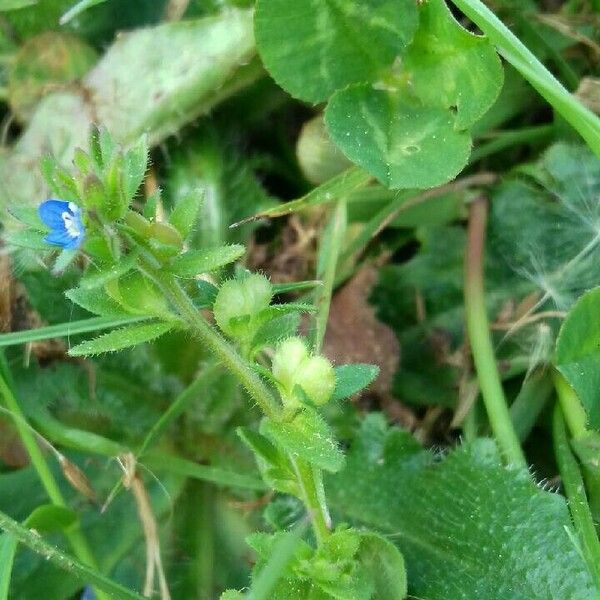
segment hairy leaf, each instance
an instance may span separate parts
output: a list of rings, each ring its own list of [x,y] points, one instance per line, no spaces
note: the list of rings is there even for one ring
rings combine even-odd
[[[574,544],[567,506],[562,497],[542,490],[535,485],[528,473],[503,468],[495,443],[484,438],[453,451],[441,461],[429,452],[420,450],[410,434],[396,429],[388,430],[381,415],[373,414],[367,417],[347,459],[346,466],[339,474],[327,478],[328,501],[339,517],[371,527],[388,536],[399,546],[406,560],[410,595],[429,600],[481,599],[554,599],[591,600],[598,595],[585,564]]]
[[[217,270],[233,262],[242,256],[245,251],[245,247],[237,244],[202,250],[191,250],[174,259],[169,268],[170,272],[179,277],[188,278],[192,278],[197,275]]]
[[[169,323],[155,323],[144,325],[136,325],[116,330],[89,341],[84,342],[70,349],[68,353],[72,356],[87,356],[99,354],[107,352],[112,352],[154,340],[173,328],[173,324]]]

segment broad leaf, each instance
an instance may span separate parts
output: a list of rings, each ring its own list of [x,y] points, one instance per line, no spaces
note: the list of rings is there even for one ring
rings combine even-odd
[[[186,239],[191,233],[195,227],[199,212],[203,202],[203,194],[199,191],[194,192],[189,192],[181,198],[172,211],[169,217],[169,223],[179,231],[183,239]]]
[[[112,352],[147,342],[157,338],[169,331],[175,326],[171,323],[152,323],[154,324],[136,325],[116,330],[89,341],[84,342],[70,349],[69,356],[89,356],[108,352]]]
[[[561,328],[556,347],[556,359],[557,367],[577,393],[587,412],[589,425],[600,430],[600,287],[592,290],[581,297],[570,311]]]
[[[353,395],[362,390],[375,380],[379,372],[379,367],[375,365],[365,364],[349,364],[335,367],[336,384],[332,400],[341,400]]]
[[[462,129],[470,126],[484,114],[495,101],[502,87],[503,73],[499,57],[493,47],[486,38],[469,32],[457,23],[443,0],[429,0],[420,5],[420,26],[402,64],[403,70],[410,82],[412,91],[428,106],[455,107],[457,112],[456,127]]]
[[[376,88],[369,84],[351,86],[336,93],[332,98],[326,110],[326,121],[331,137],[348,158],[371,173],[386,186],[392,188],[426,188],[440,185],[454,178],[467,163],[471,147],[471,140],[468,133],[457,130],[455,116],[447,109],[422,105],[417,101],[407,99],[406,94],[396,87]]]
[[[203,250],[192,250],[187,252],[173,260],[169,268],[170,272],[179,277],[188,278],[192,278],[197,275],[217,270],[233,262],[239,258],[245,253],[245,247],[234,243],[233,245],[225,246]]]
[[[347,0],[258,0],[255,17],[255,33],[262,60],[274,79],[286,90],[294,96],[314,103],[326,100],[334,91],[352,83],[377,80],[388,70],[413,37],[417,24],[416,3],[411,0],[365,0],[358,2]]]
[[[342,467],[344,462],[344,456],[337,444],[329,427],[322,417],[314,410],[307,407],[302,410],[289,422],[276,422],[265,418],[261,425],[261,433],[272,439],[276,444],[292,454],[318,467],[331,472],[339,471]]]
[[[329,504],[338,516],[375,529],[395,542],[406,559],[410,595],[428,600],[487,599],[593,600],[598,595],[584,562],[575,546],[566,502],[561,496],[544,491],[536,486],[528,472],[508,470],[502,466],[497,448],[491,440],[481,439],[470,445],[456,449],[441,461],[432,453],[421,450],[409,434],[396,429],[387,430],[381,415],[369,415],[365,421],[348,457],[344,470],[326,480]]]

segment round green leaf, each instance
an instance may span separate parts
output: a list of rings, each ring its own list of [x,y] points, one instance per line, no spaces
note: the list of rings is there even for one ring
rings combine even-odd
[[[498,97],[503,83],[503,72],[500,60],[494,48],[485,37],[472,34],[457,23],[443,0],[429,0],[420,6],[420,25],[413,42],[407,51],[403,64],[403,71],[410,82],[411,89],[426,105],[456,108],[456,127],[463,129],[474,123],[488,110]]]
[[[455,130],[455,118],[451,111],[436,107],[425,106],[409,101],[400,89],[391,87],[384,89],[364,84],[349,87],[336,93],[331,99],[326,111],[326,121],[331,137],[348,158],[371,173],[389,188],[428,188],[440,185],[454,178],[467,163],[472,142],[468,133]]]
[[[325,100],[335,91],[351,83],[377,80],[389,69],[411,40],[417,27],[417,12],[415,0],[299,0],[258,0],[255,14],[255,35],[261,57],[267,69],[278,83],[293,96],[314,103]]]
[[[64,530],[77,521],[77,516],[75,512],[66,507],[48,504],[44,504],[34,509],[26,519],[25,524],[28,528],[37,530],[39,532],[51,532]]]

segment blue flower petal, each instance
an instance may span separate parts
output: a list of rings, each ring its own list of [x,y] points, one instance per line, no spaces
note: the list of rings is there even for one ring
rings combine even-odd
[[[54,199],[50,199],[40,204],[38,211],[40,218],[51,230],[44,239],[47,243],[67,249],[75,249],[80,246],[85,236],[85,228],[81,220],[81,211],[78,206],[73,203]]]
[[[62,216],[63,212],[68,212],[69,214],[73,214],[69,206],[70,203],[65,201],[50,199],[40,204],[38,208],[38,213],[42,221],[51,229],[64,229],[64,222]]]

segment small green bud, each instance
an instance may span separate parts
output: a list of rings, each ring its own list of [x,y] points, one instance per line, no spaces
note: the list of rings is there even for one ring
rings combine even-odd
[[[183,246],[183,239],[177,229],[170,224],[156,221],[156,222],[152,223],[148,234],[162,244],[176,247],[180,250]]]
[[[297,374],[297,383],[304,391],[309,398],[317,405],[322,405],[328,402],[332,397],[335,386],[335,372],[330,362],[324,356],[315,356],[310,358],[302,364]]]
[[[216,322],[220,329],[229,336],[239,338],[243,340],[251,340],[262,323],[258,317],[260,312],[269,306],[273,293],[272,286],[268,279],[263,275],[254,272],[243,279],[237,279],[226,281],[221,287],[216,297],[213,309]]]
[[[85,209],[98,209],[101,213],[106,200],[106,193],[103,185],[97,176],[93,174],[88,174],[82,183],[81,195]]]
[[[313,403],[317,405],[323,405],[331,399],[335,386],[335,372],[330,362],[324,356],[311,356],[301,338],[294,337],[286,340],[280,344],[275,353],[272,363],[272,372],[279,385],[283,401],[289,405],[298,405],[300,401],[295,392],[295,387],[299,386]]]
[[[302,339],[297,337],[292,337],[283,341],[278,347],[273,357],[271,370],[273,375],[287,395],[292,395],[293,389],[296,383],[296,376],[301,366],[309,357],[308,351],[306,346]]]
[[[148,238],[150,236],[151,228],[152,224],[146,218],[136,211],[130,210],[125,216],[124,220],[126,225],[130,227],[135,233],[138,237],[139,236],[144,239]]]

